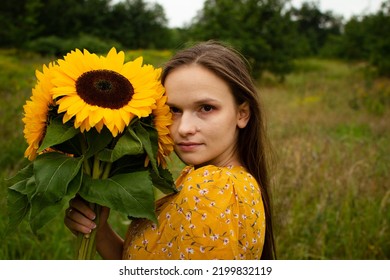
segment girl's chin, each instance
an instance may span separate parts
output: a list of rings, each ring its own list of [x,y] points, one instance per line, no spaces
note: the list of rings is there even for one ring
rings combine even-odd
[[[178,155],[178,156],[181,160],[182,161],[187,165],[195,166],[196,167],[200,167],[208,164],[203,160],[200,160],[195,158],[192,156],[182,156]]]

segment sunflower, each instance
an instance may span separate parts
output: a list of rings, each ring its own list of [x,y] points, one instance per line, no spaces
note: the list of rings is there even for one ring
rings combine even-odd
[[[124,52],[118,52],[113,47],[105,57],[90,53],[85,49],[83,53],[77,49],[69,53],[62,59],[58,60],[59,66],[54,74],[53,85],[53,97],[59,106],[58,113],[64,113],[63,122],[73,120],[75,128],[80,128],[81,132],[88,131],[94,127],[100,132],[105,125],[114,137],[121,133],[135,116],[140,118],[149,116],[155,107],[156,99],[160,82],[157,77],[155,69],[151,65],[143,66],[143,59],[140,57],[124,64]]]
[[[37,155],[37,151],[45,135],[48,121],[50,107],[54,106],[54,102],[52,98],[51,91],[53,86],[51,82],[53,71],[57,66],[51,62],[49,66],[43,65],[43,69],[42,72],[36,71],[37,82],[35,87],[32,90],[32,96],[23,107],[24,111],[24,116],[22,120],[25,126],[23,132],[28,145],[28,147],[25,152],[25,156],[30,160],[34,160]]]
[[[157,161],[159,165],[166,167],[166,158],[173,150],[174,145],[173,140],[170,135],[169,127],[172,123],[172,117],[169,106],[166,103],[168,96],[164,95],[157,100],[156,107],[152,113],[154,116],[153,121],[154,119],[154,125],[158,133],[158,150]]]

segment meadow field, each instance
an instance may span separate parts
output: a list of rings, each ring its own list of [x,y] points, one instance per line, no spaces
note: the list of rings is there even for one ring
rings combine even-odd
[[[259,92],[264,102],[273,157],[272,173],[272,190],[274,210],[274,221],[278,259],[335,259],[339,260],[378,259],[390,259],[390,79],[372,79],[363,64],[347,64],[339,61],[323,60],[314,58],[296,61],[295,71],[286,77],[284,83],[278,83],[274,77],[266,74],[258,82]],[[22,156],[27,146],[23,137],[22,108],[35,83],[35,69],[42,70],[42,65],[54,59],[12,50],[0,50],[0,145],[3,151],[0,155],[0,236],[1,240],[0,259],[36,259],[40,260],[71,259],[75,257],[75,239],[63,224],[63,215],[59,216],[34,235],[25,221],[9,235],[5,235],[7,224],[7,178],[13,176],[28,161]],[[171,51],[128,51],[125,56],[130,59],[143,54],[145,62],[158,66],[170,57]],[[128,222],[126,218],[114,212],[110,218],[113,225],[121,234],[125,233]],[[176,175],[182,166],[174,158],[170,166]]]

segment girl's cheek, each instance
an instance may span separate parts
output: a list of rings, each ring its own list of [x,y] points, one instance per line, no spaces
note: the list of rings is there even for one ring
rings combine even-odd
[[[172,136],[173,138],[175,134],[175,133],[177,130],[177,123],[174,119],[173,122],[169,127],[169,130]]]

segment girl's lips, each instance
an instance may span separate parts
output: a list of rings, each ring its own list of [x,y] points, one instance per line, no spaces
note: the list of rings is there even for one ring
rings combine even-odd
[[[188,142],[180,142],[182,143],[178,143],[178,145],[177,145],[181,151],[188,152],[194,151],[195,150],[201,145],[200,143]]]

